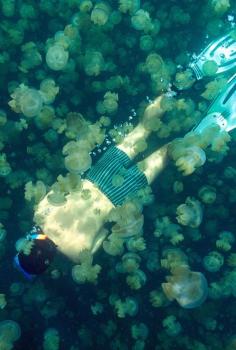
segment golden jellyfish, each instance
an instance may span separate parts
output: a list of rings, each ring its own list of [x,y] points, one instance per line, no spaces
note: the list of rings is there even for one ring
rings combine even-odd
[[[230,339],[225,349],[226,350],[236,350],[236,335],[233,335]]]
[[[112,233],[119,237],[125,238],[129,238],[135,236],[140,236],[143,232],[143,228],[144,218],[140,209],[136,204],[130,201],[131,202],[126,202],[121,206],[116,208],[113,212],[110,217],[110,220],[114,221],[115,223],[112,228]]]
[[[162,284],[162,288],[167,298],[171,301],[176,300],[181,307],[189,309],[194,308],[199,306],[206,300],[208,292],[208,288],[207,281],[204,275],[200,272],[196,272],[190,271],[188,266],[181,266],[172,269],[171,271],[172,275],[166,277],[167,282]]]
[[[142,232],[142,230],[144,219],[142,214],[141,216],[137,217],[136,218],[133,222],[124,222],[123,225],[116,223],[112,228],[112,233],[114,233],[120,236],[120,237],[127,238],[137,235],[140,235]]]

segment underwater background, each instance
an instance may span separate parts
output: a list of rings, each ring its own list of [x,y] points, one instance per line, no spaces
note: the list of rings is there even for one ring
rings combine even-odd
[[[188,68],[189,64],[199,52],[213,40],[230,32],[235,39],[236,2],[232,0],[155,0],[149,1],[127,0],[112,1],[70,0],[0,0],[0,250],[0,350],[31,350],[130,349],[134,350],[151,349],[236,350],[236,148],[236,133],[230,132],[230,138],[216,147],[209,147],[205,150],[207,162],[188,176],[184,176],[171,161],[152,186],[140,194],[137,218],[128,204],[111,214],[107,227],[109,236],[93,258],[92,265],[98,267],[94,276],[90,265],[79,279],[73,277],[74,264],[60,254],[46,273],[31,281],[26,280],[13,265],[17,240],[27,234],[33,225],[34,207],[52,187],[58,196],[55,200],[63,200],[68,190],[68,174],[83,174],[106,150],[110,144],[118,144],[139,121],[145,108],[159,95],[165,93],[166,98],[163,104],[164,116],[148,126],[153,131],[148,143],[139,142],[140,159],[173,139],[183,137],[204,117],[210,104],[225,85],[232,72],[222,75],[209,74],[204,80],[196,81]],[[183,265],[202,273],[208,282],[206,301],[190,309],[182,307],[174,297],[170,300],[163,290],[162,285],[175,269]],[[177,207],[192,200],[198,206],[201,218],[198,224],[183,223],[177,214]],[[80,139],[89,141],[84,149],[75,143]],[[143,227],[135,225],[144,218]],[[120,237],[113,239],[116,229]],[[126,229],[132,237],[127,240]]]

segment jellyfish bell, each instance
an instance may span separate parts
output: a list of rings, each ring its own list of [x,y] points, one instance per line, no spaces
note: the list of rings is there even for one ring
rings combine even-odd
[[[122,226],[118,224],[113,225],[112,230],[112,232],[124,238],[129,238],[134,236],[138,236],[142,231],[143,223],[144,221],[143,216],[140,216],[137,220],[132,223],[125,223]]]
[[[185,266],[171,269],[172,275],[166,278],[167,282],[162,284],[163,291],[169,300],[176,300],[181,307],[189,309],[198,307],[206,300],[208,292],[208,288],[207,281],[204,275],[200,272],[194,272],[189,270],[189,267]]]
[[[236,335],[232,335],[234,336],[231,336],[227,343],[226,349],[224,350],[236,350]]]

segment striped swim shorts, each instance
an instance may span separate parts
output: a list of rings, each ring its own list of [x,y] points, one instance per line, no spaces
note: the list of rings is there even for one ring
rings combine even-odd
[[[85,178],[95,184],[110,200],[115,206],[123,204],[125,200],[134,198],[138,191],[142,188],[146,187],[148,184],[146,177],[132,161],[125,152],[114,146],[111,146],[103,155],[91,169],[86,174]],[[120,183],[116,184],[114,180],[118,178],[120,179]]]

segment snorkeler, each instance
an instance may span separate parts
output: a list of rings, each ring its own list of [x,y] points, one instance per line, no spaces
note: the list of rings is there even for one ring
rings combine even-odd
[[[145,127],[146,121],[162,116],[164,112],[161,107],[162,95],[146,108],[139,124],[126,136],[121,144],[109,148],[98,161],[85,175],[82,181],[82,191],[69,193],[66,197],[66,202],[59,206],[51,204],[47,194],[38,205],[35,212],[35,218],[40,227],[35,226],[26,237],[28,245],[15,256],[15,264],[26,277],[31,279],[35,276],[44,272],[50,264],[56,252],[61,252],[74,262],[80,262],[80,253],[85,250],[89,250],[93,254],[100,246],[106,237],[107,231],[103,228],[109,214],[114,207],[121,205],[129,198],[133,198],[139,190],[152,183],[160,173],[167,163],[169,144],[162,147],[137,164],[134,160],[138,152],[135,146],[139,140],[146,140],[151,132]],[[220,131],[230,131],[236,127],[236,73],[228,81],[225,87],[211,105],[206,116],[193,131],[197,135],[203,133],[209,126],[218,125]],[[188,67],[197,80],[205,77],[204,63],[210,61],[216,66],[216,75],[236,70],[236,43],[232,36],[228,34],[210,44],[194,60]],[[112,180],[116,176],[120,176],[121,182],[119,186],[115,186]],[[87,195],[85,199],[84,195],[85,191]]]

